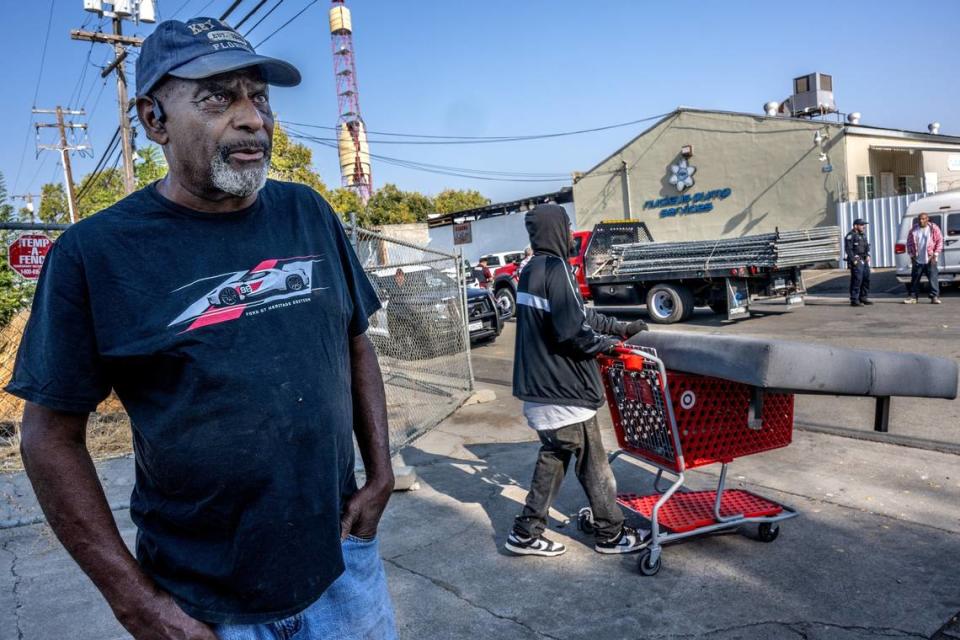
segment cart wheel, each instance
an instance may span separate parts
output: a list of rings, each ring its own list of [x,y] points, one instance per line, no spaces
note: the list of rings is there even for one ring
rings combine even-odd
[[[578,513],[577,526],[579,530],[592,535],[595,531],[592,511],[590,507],[583,507]]]
[[[661,562],[662,556],[659,556],[655,562],[650,562],[651,555],[651,551],[649,548],[641,551],[638,557],[638,567],[642,575],[647,576],[653,576],[660,572]]]
[[[763,542],[767,543],[772,542],[777,539],[780,529],[778,524],[772,523],[760,523],[758,530],[758,539]]]

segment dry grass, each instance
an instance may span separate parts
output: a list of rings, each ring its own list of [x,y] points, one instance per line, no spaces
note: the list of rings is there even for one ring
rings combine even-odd
[[[126,454],[132,452],[132,444],[129,420],[118,398],[112,393],[90,417],[87,432],[87,446],[95,460]],[[17,471],[23,468],[19,450],[19,430],[24,404],[22,400],[0,390],[0,472]],[[0,331],[0,389],[9,382],[21,337],[29,315],[29,311],[22,311],[13,318],[9,324]]]
[[[92,457],[97,460],[128,454],[132,451],[132,442],[129,418],[123,413],[99,414],[91,414],[87,432],[87,447]],[[4,439],[0,438],[0,472],[22,471],[23,465],[19,450],[19,433],[10,438]]]

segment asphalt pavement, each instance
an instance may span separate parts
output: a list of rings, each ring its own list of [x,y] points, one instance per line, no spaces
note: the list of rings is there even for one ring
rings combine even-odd
[[[600,556],[571,520],[586,500],[571,473],[558,495],[550,523],[551,535],[569,547],[559,558],[513,557],[501,547],[525,496],[537,449],[535,434],[525,426],[518,402],[510,396],[513,325],[508,323],[504,336],[472,353],[480,390],[496,393],[496,401],[465,406],[403,452],[403,461],[417,469],[420,489],[393,495],[379,533],[401,638],[609,639],[710,640],[927,638],[960,639],[960,485],[960,457],[931,446],[918,447],[798,429],[789,447],[733,461],[728,477],[729,486],[745,488],[798,509],[800,516],[783,523],[780,537],[771,544],[757,541],[754,528],[665,547],[662,572],[653,578],[639,575],[634,557]],[[127,638],[97,593],[43,524],[30,524],[39,514],[22,474],[0,475],[0,532],[0,640]],[[899,306],[893,292],[870,308],[852,309],[834,292],[819,290],[806,307],[787,313],[775,311],[730,325],[700,312],[683,330],[747,333],[904,350],[960,357],[957,322],[960,294],[944,294],[945,305]],[[939,401],[901,410],[894,400],[893,436],[950,444],[958,442],[957,401]],[[120,459],[98,464],[124,538],[131,544],[135,532],[125,507],[132,481],[132,461]],[[800,399],[801,416],[855,432],[872,426],[871,407],[838,408],[839,399],[822,398],[806,406]],[[620,491],[652,493],[654,475],[649,467],[622,457],[613,464]],[[690,472],[691,488],[708,488],[717,481],[718,468],[706,467]],[[607,449],[616,448],[607,411],[600,412]]]

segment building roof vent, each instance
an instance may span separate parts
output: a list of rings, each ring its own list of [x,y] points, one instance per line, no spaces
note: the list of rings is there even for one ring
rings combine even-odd
[[[860,122],[862,115],[860,112],[852,112],[847,115],[847,122],[852,125],[856,125],[860,124]]]
[[[805,116],[809,117],[837,112],[832,87],[832,76],[818,72],[802,76],[794,79],[794,92],[790,99],[791,109],[794,116]]]
[[[778,102],[774,101],[767,101],[763,106],[764,113],[768,116],[776,116],[780,106]]]
[[[928,130],[930,134],[939,134],[940,127],[940,123],[935,121],[928,125]]]

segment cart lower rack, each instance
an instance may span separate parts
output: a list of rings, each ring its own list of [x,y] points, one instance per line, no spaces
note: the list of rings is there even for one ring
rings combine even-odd
[[[620,450],[612,458],[625,453],[658,468],[654,494],[643,496],[631,493],[618,495],[618,503],[650,520],[652,526],[650,544],[639,554],[638,565],[643,575],[654,575],[660,570],[662,546],[672,541],[740,527],[747,523],[758,523],[758,538],[769,543],[779,535],[779,522],[797,515],[793,509],[746,491],[725,489],[727,465],[735,458],[785,446],[791,442],[793,423],[793,394],[776,393],[732,381],[700,375],[668,371],[653,349],[625,346],[617,349],[615,355],[601,357],[601,372]],[[722,464],[717,490],[682,492],[685,470],[714,463]],[[577,522],[581,529],[592,530],[592,515],[588,507],[582,510]],[[669,486],[661,488],[664,472],[677,477]]]

